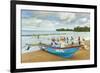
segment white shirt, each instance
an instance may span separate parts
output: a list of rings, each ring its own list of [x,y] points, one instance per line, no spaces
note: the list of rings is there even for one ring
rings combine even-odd
[[[61,48],[62,48],[66,47],[66,43],[62,41],[60,42],[61,44]]]

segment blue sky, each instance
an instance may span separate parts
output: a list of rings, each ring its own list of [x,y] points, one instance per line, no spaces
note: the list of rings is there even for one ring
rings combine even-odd
[[[27,31],[27,29],[32,30],[48,30],[50,31],[55,30],[59,28],[68,28],[72,29],[77,26],[90,26],[90,15],[91,14],[87,13],[82,12],[84,13],[69,12],[60,12],[56,11],[58,12],[52,11],[41,11],[27,10],[22,10],[21,14],[22,22],[22,29],[26,29]]]

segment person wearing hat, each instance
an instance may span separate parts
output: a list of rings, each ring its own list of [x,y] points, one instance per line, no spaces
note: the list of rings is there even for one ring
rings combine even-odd
[[[61,48],[65,48],[66,47],[65,38],[66,37],[61,37],[60,40]]]
[[[51,41],[51,45],[52,47],[56,47],[57,44],[54,38],[52,38]]]

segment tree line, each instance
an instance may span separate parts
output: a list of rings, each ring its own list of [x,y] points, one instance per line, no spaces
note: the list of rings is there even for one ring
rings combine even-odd
[[[56,29],[56,31],[71,31],[84,32],[89,32],[90,31],[90,27],[84,26],[85,27],[76,26],[78,27],[74,27],[74,29],[66,29],[64,28]]]

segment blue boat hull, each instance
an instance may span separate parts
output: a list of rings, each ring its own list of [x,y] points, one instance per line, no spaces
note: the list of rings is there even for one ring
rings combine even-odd
[[[75,47],[64,49],[56,49],[52,47],[44,47],[46,48],[41,48],[44,50],[52,54],[62,57],[66,58],[70,58],[73,57],[73,56],[75,53],[76,52],[79,50],[79,47]]]

